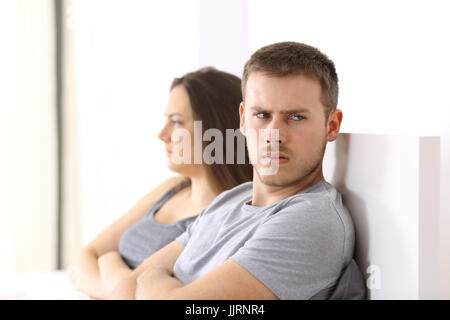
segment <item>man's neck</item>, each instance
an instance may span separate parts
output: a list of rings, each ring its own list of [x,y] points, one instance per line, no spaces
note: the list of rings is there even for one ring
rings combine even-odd
[[[317,170],[308,176],[294,184],[287,186],[274,186],[263,184],[259,178],[258,174],[254,174],[253,183],[253,195],[251,205],[256,206],[264,206],[272,204],[278,202],[291,196],[297,194],[301,192],[316,182],[323,181],[324,179],[321,165]]]

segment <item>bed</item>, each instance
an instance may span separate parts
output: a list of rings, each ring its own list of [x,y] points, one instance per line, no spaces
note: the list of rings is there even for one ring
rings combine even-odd
[[[68,276],[67,270],[63,270],[59,271],[36,273],[30,273],[7,276],[0,278],[0,299],[3,300],[90,300],[89,296],[79,291],[75,290]]]

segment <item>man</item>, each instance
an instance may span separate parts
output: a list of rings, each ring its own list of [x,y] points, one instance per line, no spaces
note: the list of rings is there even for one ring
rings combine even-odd
[[[317,49],[301,43],[283,42],[263,47],[253,54],[245,66],[242,80],[243,100],[239,107],[241,131],[246,137],[249,154],[253,155],[254,178],[252,182],[242,184],[219,195],[199,216],[180,237],[150,257],[114,290],[112,297],[147,299],[325,299],[329,297],[342,271],[352,258],[354,247],[354,228],[350,215],[343,205],[340,194],[323,179],[322,160],[327,142],[337,139],[343,113],[337,109],[338,79],[333,62]],[[271,175],[263,171],[274,164],[277,170]],[[261,138],[257,133],[262,128],[268,133]]]

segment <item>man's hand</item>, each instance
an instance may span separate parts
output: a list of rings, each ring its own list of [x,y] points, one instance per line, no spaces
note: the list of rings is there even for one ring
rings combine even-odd
[[[127,276],[118,283],[111,292],[107,294],[106,299],[136,299],[136,294],[137,278],[152,266],[159,266],[164,265],[168,270],[172,270],[176,260],[182,251],[184,247],[182,244],[175,240],[166,246],[158,251],[148,258],[135,269]],[[149,279],[142,278],[142,279],[146,284]],[[170,277],[168,278],[175,279]],[[142,289],[144,289],[143,285]]]
[[[132,275],[120,281],[115,288],[108,293],[105,298],[107,300],[135,300],[136,295],[135,290],[136,292],[136,278]]]
[[[183,284],[174,277],[169,269],[163,266],[159,265],[154,265],[146,269],[137,279],[136,295],[136,299],[170,299],[170,293],[174,292],[174,290],[178,288],[183,287]]]

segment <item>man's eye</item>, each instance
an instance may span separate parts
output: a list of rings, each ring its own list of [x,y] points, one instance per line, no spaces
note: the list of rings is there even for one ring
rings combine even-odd
[[[297,121],[299,121],[305,119],[304,117],[300,115],[294,115],[296,114],[292,115],[291,114],[290,119]]]
[[[257,118],[264,119],[268,117],[269,115],[267,113],[261,112],[259,113],[257,113],[256,116]]]

